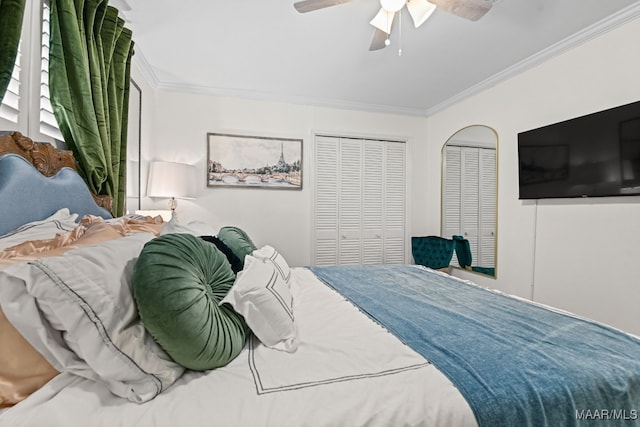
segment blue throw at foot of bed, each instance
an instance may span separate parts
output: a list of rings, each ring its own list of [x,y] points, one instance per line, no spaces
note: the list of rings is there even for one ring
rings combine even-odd
[[[640,405],[640,340],[608,327],[555,311],[415,266],[405,265],[310,267],[314,273],[441,370],[463,394],[471,407],[481,427],[512,426],[555,426],[612,425],[638,426]]]

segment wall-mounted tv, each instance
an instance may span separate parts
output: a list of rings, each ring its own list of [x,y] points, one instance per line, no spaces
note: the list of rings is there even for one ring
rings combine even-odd
[[[533,199],[640,195],[640,101],[523,132],[518,134],[519,186],[519,199]]]

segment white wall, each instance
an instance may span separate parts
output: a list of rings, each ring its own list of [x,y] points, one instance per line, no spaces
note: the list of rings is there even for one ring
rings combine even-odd
[[[181,223],[198,219],[217,226],[234,225],[243,228],[258,246],[269,244],[277,248],[293,266],[310,265],[312,216],[311,169],[313,136],[315,132],[327,132],[340,135],[385,138],[401,138],[408,141],[408,149],[422,159],[426,145],[426,119],[422,118],[274,103],[159,90],[155,92],[152,104],[143,99],[143,110],[149,108],[154,111],[151,128],[142,127],[151,148],[151,160],[166,160],[195,164],[199,174],[198,195],[196,200],[179,200],[178,210]],[[206,188],[206,136],[207,132],[219,132],[303,139],[303,187],[302,191],[256,189]],[[166,201],[143,198],[143,209],[166,209]],[[424,212],[425,197],[413,204],[413,211]],[[425,169],[420,167],[413,177],[423,183],[426,174]]]
[[[518,201],[517,133],[526,130],[627,103],[640,100],[640,59],[637,42],[640,36],[640,20],[637,19],[430,117],[428,121],[429,146],[425,159],[431,171],[426,195],[429,200],[427,218],[439,218],[440,187],[437,173],[441,146],[457,129],[472,124],[484,124],[494,128],[499,136],[498,199],[498,278],[494,280],[474,275],[469,276],[483,285],[496,288],[574,312],[640,335],[640,280],[635,265],[640,259],[640,197],[626,197],[580,200],[565,199],[550,201],[526,202]]]
[[[179,209],[182,221],[201,220],[220,226],[235,225],[245,228],[258,245],[269,243],[279,248],[292,265],[310,264],[311,232],[311,170],[313,134],[320,131],[355,136],[405,138],[409,141],[410,203],[410,235],[438,234],[440,229],[440,150],[445,141],[460,128],[474,124],[482,124],[494,128],[498,135],[498,279],[475,275],[466,276],[481,284],[566,309],[640,335],[640,288],[633,263],[640,259],[640,197],[593,200],[572,200],[524,202],[518,200],[517,162],[517,133],[522,131],[640,99],[640,57],[637,53],[637,41],[640,34],[640,20],[635,20],[432,116],[427,119],[244,100],[156,90],[143,86],[143,158],[194,163],[202,175],[198,200],[180,202]],[[304,139],[304,182],[302,191],[207,188],[205,181],[206,132],[228,132]],[[143,209],[165,209],[165,201],[143,198]]]

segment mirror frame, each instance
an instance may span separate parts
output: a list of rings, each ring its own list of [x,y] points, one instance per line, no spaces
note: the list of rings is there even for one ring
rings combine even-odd
[[[129,110],[127,134],[127,189],[125,209],[132,213],[136,210],[141,210],[141,180],[142,176],[141,169],[141,164],[142,154],[141,150],[142,128],[142,90],[132,77],[130,81],[129,106]],[[131,159],[131,153],[135,156],[135,160]],[[131,202],[134,206],[129,206]]]
[[[472,124],[461,128],[451,134],[442,146],[440,156],[441,163],[440,176],[441,181],[440,204],[440,235],[444,236],[444,201],[445,181],[444,177],[446,165],[446,157],[445,150],[449,142],[458,134],[470,128],[477,127],[481,127],[490,130],[493,134],[495,138],[495,177],[496,190],[495,199],[496,210],[495,214],[494,251],[494,275],[462,268],[457,266],[452,266],[452,268],[487,277],[497,280],[498,270],[498,221],[499,181],[498,177],[499,163],[499,137],[497,131],[493,128],[489,126],[481,124]]]

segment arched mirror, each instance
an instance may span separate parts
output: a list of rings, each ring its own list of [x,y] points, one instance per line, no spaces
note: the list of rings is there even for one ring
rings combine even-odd
[[[442,150],[442,198],[441,202],[442,212],[441,233],[442,237],[463,236],[468,242],[471,250],[472,264],[465,269],[494,277],[496,276],[497,217],[497,148],[498,140],[497,133],[492,128],[482,125],[471,125],[456,132],[445,143]],[[455,254],[451,265],[459,267]]]

